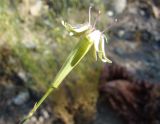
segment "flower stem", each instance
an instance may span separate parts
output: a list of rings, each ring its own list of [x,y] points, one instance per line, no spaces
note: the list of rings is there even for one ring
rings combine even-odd
[[[54,80],[51,84],[51,85],[41,99],[37,102],[33,108],[29,113],[20,123],[20,124],[24,124],[27,120],[31,118],[33,115],[43,102],[50,94],[54,89],[57,89],[64,79],[80,61],[86,54],[89,50],[93,43],[94,42],[88,41],[90,40],[86,37],[85,37],[81,39],[76,46],[72,51],[65,62],[60,70]]]
[[[20,124],[24,124],[27,120],[31,118],[33,115],[43,102],[50,94],[55,88],[54,87],[50,87],[43,96],[38,102],[38,103],[35,104],[33,108],[29,113],[20,123]]]

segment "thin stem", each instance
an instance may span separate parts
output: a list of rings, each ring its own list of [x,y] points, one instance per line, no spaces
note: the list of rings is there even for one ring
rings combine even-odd
[[[122,19],[120,20],[120,18],[117,19],[114,19],[114,22],[108,26],[102,31],[103,34],[105,32],[108,31],[110,28],[115,27],[124,24],[126,22],[132,19],[130,17],[126,17],[125,19]],[[120,21],[119,20],[120,20]]]
[[[38,104],[37,102],[33,108],[29,113],[19,124],[24,124],[27,120],[31,118],[36,111],[43,102],[50,94],[55,88],[54,87],[50,87],[43,96],[38,102]]]
[[[85,37],[80,40],[82,41],[79,41],[74,49],[73,49],[68,57],[59,71],[55,78],[51,84],[51,86],[49,88],[39,101],[33,108],[29,113],[20,123],[20,124],[24,124],[27,120],[31,118],[32,116],[40,106],[43,102],[50,94],[54,89],[57,89],[62,82],[66,77],[72,70],[80,61],[86,54],[89,50],[93,43],[92,41],[91,43],[87,37]]]
[[[101,13],[101,11],[99,11],[94,22],[93,28],[95,28],[97,22]]]
[[[118,20],[116,18],[113,23],[106,27],[102,32],[103,34],[105,32],[117,24]]]

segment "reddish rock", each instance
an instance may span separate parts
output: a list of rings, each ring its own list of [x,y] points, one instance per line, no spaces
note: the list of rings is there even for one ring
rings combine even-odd
[[[106,106],[108,106],[112,108],[114,112],[118,114],[125,120],[127,124],[159,124],[160,122],[160,85],[156,84],[153,84],[152,82],[135,79],[134,78],[131,73],[122,67],[116,66],[118,65],[114,65],[108,66],[107,64],[104,69],[101,76],[100,81],[99,92],[100,90],[100,98],[105,100],[102,102],[106,102]]]

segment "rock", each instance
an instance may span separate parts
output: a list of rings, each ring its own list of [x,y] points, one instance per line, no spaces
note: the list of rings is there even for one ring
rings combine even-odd
[[[160,17],[160,8],[156,7],[157,6],[152,6],[154,17],[155,15],[155,18],[159,19]]]
[[[44,109],[41,110],[43,116],[44,116],[45,119],[48,119],[49,117],[49,113]]]
[[[37,17],[35,16],[40,16],[41,15],[42,5],[43,7],[42,1],[38,0],[35,4],[30,7],[30,11],[31,15]]]
[[[95,118],[95,123],[93,124],[124,124],[124,120],[121,118],[119,114],[114,111],[113,110],[110,106],[106,104],[106,98],[102,95],[101,94],[97,100],[97,112]]]
[[[44,118],[45,117],[41,116],[39,118],[39,123],[42,124],[44,123]]]
[[[27,41],[25,40],[21,42],[23,43],[23,44],[27,49],[34,50],[37,48],[37,44],[35,43],[36,42],[31,40]]]
[[[58,118],[51,123],[53,124],[67,124],[60,118]]]
[[[31,118],[27,123],[28,124],[36,123],[38,121],[36,117],[34,116],[32,117]]]
[[[149,19],[151,17],[151,13],[152,13],[150,9],[149,10],[147,6],[144,6],[139,8],[139,12],[140,16],[144,17],[145,19]]]
[[[126,7],[127,3],[127,0],[108,0],[110,1],[105,1],[107,6],[106,8],[108,9],[108,15],[110,16],[120,14],[123,12]]]
[[[18,75],[24,82],[27,82],[28,78],[26,72],[22,71],[20,71],[19,70]]]
[[[22,91],[24,92],[20,92],[17,96],[13,98],[13,103],[16,105],[21,105],[25,103],[29,98],[29,93],[26,91]]]
[[[152,0],[154,5],[155,5],[155,6],[160,8],[160,1],[158,0]]]
[[[126,7],[127,3],[127,0],[111,0],[113,1],[112,4],[113,7],[115,12],[118,14],[122,13]]]
[[[122,67],[115,65],[108,66],[107,64],[104,69],[101,75],[100,80],[100,88],[99,86],[100,94],[100,100],[103,100],[103,104],[104,106],[108,106],[113,113],[118,115],[123,119],[124,119],[126,124],[137,124],[137,122],[143,124],[156,124],[160,123],[160,98],[160,93],[159,95],[160,85],[158,84],[154,84],[148,81],[141,80],[137,79],[133,76],[131,72]]]

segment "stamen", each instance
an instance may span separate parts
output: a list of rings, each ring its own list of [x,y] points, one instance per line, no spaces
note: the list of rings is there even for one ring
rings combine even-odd
[[[90,6],[89,9],[89,23],[91,26],[91,12],[92,6]]]
[[[104,29],[102,32],[103,33],[109,30],[110,28],[118,26],[130,20],[132,18],[128,17],[118,22],[118,19],[114,19],[114,22]]]
[[[117,25],[118,19],[114,19],[114,22],[105,28],[102,32],[102,34],[114,26]]]
[[[97,22],[101,13],[101,11],[98,11],[98,13],[96,17],[96,19],[94,23],[93,28],[95,28]]]

